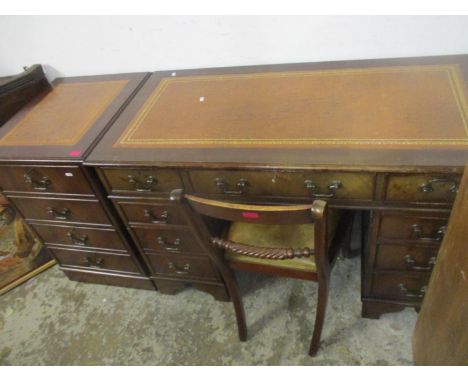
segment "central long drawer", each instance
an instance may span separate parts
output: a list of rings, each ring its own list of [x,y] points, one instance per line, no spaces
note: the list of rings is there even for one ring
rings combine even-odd
[[[228,171],[206,170],[195,170],[188,173],[194,192],[202,194],[225,195],[249,195],[296,197],[372,200],[374,192],[374,173],[360,173],[317,171],[299,171],[295,172],[281,171],[259,171],[237,170]]]

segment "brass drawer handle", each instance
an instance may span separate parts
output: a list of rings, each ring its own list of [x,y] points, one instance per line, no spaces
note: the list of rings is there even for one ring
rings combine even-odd
[[[157,185],[157,180],[154,176],[150,175],[145,177],[143,182],[139,180],[139,179],[132,175],[128,175],[127,180],[129,184],[133,186],[134,190],[138,192],[149,192],[153,191],[153,186]]]
[[[84,261],[84,265],[88,267],[103,268],[104,264],[104,260],[102,258],[98,258],[94,259],[92,257],[88,256],[87,256]]]
[[[68,238],[72,241],[73,244],[82,246],[86,246],[87,244],[88,238],[89,240],[88,235],[83,235],[82,237],[78,237],[74,234],[73,229],[66,234]]]
[[[404,259],[406,264],[407,264],[409,270],[420,271],[428,271],[432,270],[433,266],[434,266],[436,261],[436,257],[435,256],[431,257],[427,263],[417,263],[410,255],[406,255]]]
[[[180,238],[176,238],[173,243],[169,243],[166,238],[165,238],[162,236],[158,236],[157,240],[159,245],[163,246],[164,249],[170,251],[178,251],[181,243],[181,239]]]
[[[36,171],[34,168],[30,170],[25,174],[24,173],[24,178],[25,182],[31,185],[34,190],[39,191],[48,191],[50,184],[51,186],[51,182],[47,177],[43,176],[39,181],[34,178],[34,174]]]
[[[343,185],[341,181],[337,180],[334,181],[327,187],[330,192],[328,194],[326,193],[318,193],[314,192],[319,188],[316,184],[314,184],[312,180],[308,179],[304,181],[304,187],[309,191],[309,195],[312,197],[317,198],[332,198],[336,196],[336,192],[338,189],[343,187]]]
[[[64,208],[61,210],[60,211],[56,209],[53,207],[48,207],[47,212],[52,215],[55,219],[60,220],[68,220],[71,213],[71,212],[68,208]]]
[[[452,184],[450,188],[449,187],[449,192],[453,193],[457,193],[458,191],[458,183],[456,180],[449,178],[433,178],[424,183],[419,187],[419,191],[425,193],[429,193],[434,191],[433,185],[437,183],[450,183]]]
[[[409,298],[422,299],[426,293],[427,287],[428,286],[424,286],[420,288],[420,289],[416,291],[412,291],[407,288],[405,284],[401,283],[397,286],[403,294],[404,292],[405,297]]]
[[[169,269],[171,269],[175,273],[181,275],[186,275],[190,273],[190,265],[191,264],[187,263],[181,268],[176,265],[172,262],[169,262],[168,265]]]
[[[438,228],[438,229],[434,234],[433,236],[422,236],[422,226],[419,224],[413,224],[412,227],[413,233],[416,239],[420,240],[429,241],[441,241],[446,231],[446,227],[445,225]]]
[[[144,209],[144,215],[151,223],[156,224],[167,224],[168,222],[168,213],[167,211],[163,211],[160,216],[159,219],[151,210],[147,209]]]
[[[228,190],[228,185],[224,179],[220,178],[216,178],[215,181],[215,185],[224,193],[222,194],[233,195],[242,195],[244,194],[249,183],[246,179],[240,179],[236,185],[237,190]]]

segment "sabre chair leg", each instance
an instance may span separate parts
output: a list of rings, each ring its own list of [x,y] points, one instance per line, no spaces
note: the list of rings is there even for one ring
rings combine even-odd
[[[313,357],[316,355],[320,344],[321,335],[327,306],[329,283],[327,279],[326,281],[318,283],[318,298],[316,310],[316,315],[313,334],[309,350],[309,355]]]
[[[224,274],[225,281],[234,306],[238,328],[238,333],[240,341],[244,342],[247,341],[247,329],[244,309],[242,300],[239,293],[236,279],[234,274],[231,270],[227,270]]]

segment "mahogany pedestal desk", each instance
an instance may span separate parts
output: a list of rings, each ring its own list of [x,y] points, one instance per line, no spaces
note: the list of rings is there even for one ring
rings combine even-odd
[[[208,69],[156,72],[152,74],[86,159],[85,165],[96,170],[108,195],[150,271],[150,277],[161,292],[174,293],[187,283],[211,293],[218,299],[228,298],[221,278],[201,248],[187,217],[169,196],[172,190],[182,188],[188,193],[205,197],[255,203],[305,203],[317,198],[329,200],[330,207],[365,211],[362,271],[362,316],[378,318],[384,312],[397,311],[409,306],[419,309],[444,231],[468,154],[467,97],[468,55],[454,56]]]
[[[24,86],[16,86],[13,93],[1,94],[12,105],[2,109],[9,119],[0,129],[0,185],[2,192],[21,214],[59,263],[61,268],[70,279],[149,289],[156,289],[149,278],[144,264],[136,252],[126,232],[106,198],[101,185],[91,168],[81,166],[84,160],[115,117],[125,106],[142,83],[145,73],[57,79],[52,86],[28,87],[29,91],[25,92]],[[12,113],[18,110],[17,103],[30,95],[33,89],[35,97],[11,118]]]

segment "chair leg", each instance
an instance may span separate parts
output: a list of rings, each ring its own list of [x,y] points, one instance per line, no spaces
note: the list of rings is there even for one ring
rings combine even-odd
[[[244,342],[247,341],[247,329],[244,309],[243,305],[242,300],[239,293],[237,283],[235,276],[231,270],[223,272],[225,281],[234,306],[238,328],[238,333],[240,341]]]
[[[321,335],[327,306],[329,281],[318,282],[318,298],[316,310],[316,316],[314,325],[314,329],[309,351],[309,355],[313,357],[316,355],[320,344]]]

